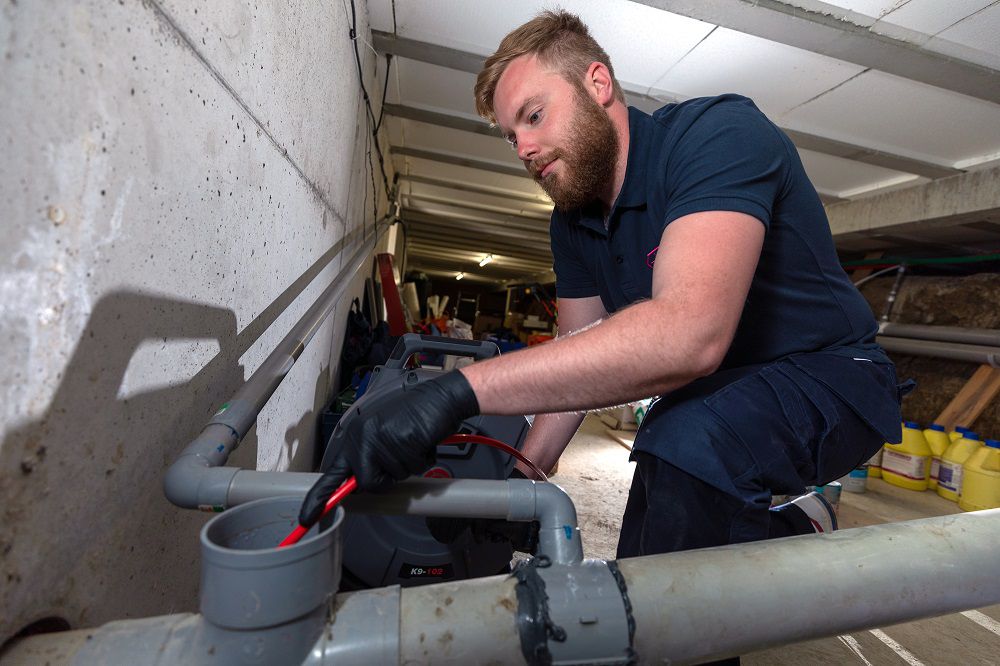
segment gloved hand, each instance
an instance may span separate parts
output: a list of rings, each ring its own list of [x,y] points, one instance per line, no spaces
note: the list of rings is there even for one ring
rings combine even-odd
[[[311,527],[319,518],[330,495],[353,473],[361,490],[374,489],[425,471],[436,460],[436,448],[439,442],[457,431],[462,421],[479,413],[479,405],[474,392],[462,373],[456,370],[430,380],[389,390],[360,403],[349,418],[339,424],[332,438],[339,451],[330,467],[308,492],[299,514],[299,523],[304,527]]]

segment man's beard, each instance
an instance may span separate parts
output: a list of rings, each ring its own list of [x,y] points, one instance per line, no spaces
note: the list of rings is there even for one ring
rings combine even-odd
[[[564,212],[578,209],[599,198],[600,194],[608,188],[613,176],[619,148],[618,137],[613,124],[604,109],[584,91],[577,89],[575,97],[576,112],[569,130],[565,148],[557,148],[542,158],[533,160],[529,167],[532,176],[552,200],[557,209]],[[552,173],[543,178],[539,173],[547,164],[557,158],[563,162],[562,174]]]

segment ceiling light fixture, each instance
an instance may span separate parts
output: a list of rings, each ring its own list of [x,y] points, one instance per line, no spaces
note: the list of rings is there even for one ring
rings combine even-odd
[[[464,278],[465,277],[465,273],[463,272],[459,272],[455,277],[456,280],[460,280]]]
[[[479,263],[480,268],[485,266],[494,260],[494,256],[491,254],[487,254]]]

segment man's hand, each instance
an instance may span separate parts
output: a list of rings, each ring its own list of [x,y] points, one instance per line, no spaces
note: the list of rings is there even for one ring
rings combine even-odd
[[[438,443],[457,431],[462,421],[480,412],[476,395],[462,373],[456,370],[428,381],[389,390],[359,403],[351,415],[338,425],[332,440],[339,450],[331,465],[309,491],[300,510],[299,523],[304,527],[310,527],[318,520],[329,497],[350,475],[355,475],[359,489],[371,489],[421,473],[434,463]]]

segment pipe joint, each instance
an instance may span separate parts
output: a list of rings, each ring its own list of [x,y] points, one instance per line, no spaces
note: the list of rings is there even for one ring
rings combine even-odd
[[[634,629],[623,578],[616,576],[604,560],[589,560],[570,566],[554,564],[544,555],[519,564],[513,574],[517,581],[515,590],[518,602],[516,619],[523,657],[529,665],[561,663],[632,664],[636,658],[632,643]]]
[[[538,552],[547,556],[556,564],[577,564],[583,560],[583,552],[581,536],[577,521],[575,506],[567,494],[557,485],[550,483],[538,483],[527,481],[535,486],[535,517],[539,522],[539,541]],[[522,484],[526,481],[516,481]]]
[[[227,497],[232,480],[240,470],[236,468],[224,467],[213,467],[205,457],[197,453],[183,455],[168,469],[164,477],[163,487],[165,495],[170,502],[182,508],[210,511],[223,511],[227,506]]]
[[[237,445],[255,421],[259,410],[249,401],[235,397],[219,409],[208,423],[207,427],[218,425],[229,428],[237,439]]]

